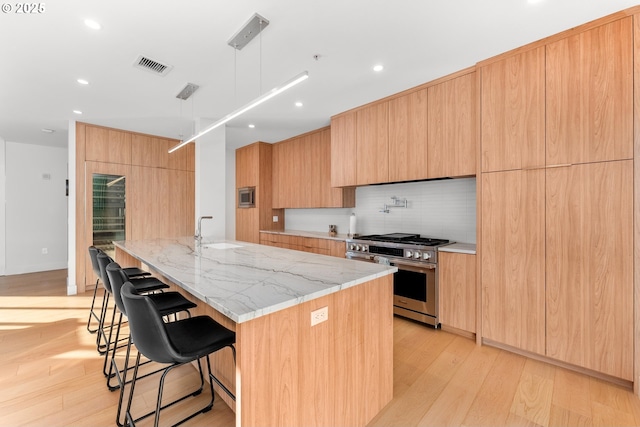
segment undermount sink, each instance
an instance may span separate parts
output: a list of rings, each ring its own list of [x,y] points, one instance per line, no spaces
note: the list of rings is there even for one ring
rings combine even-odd
[[[212,243],[202,244],[201,246],[202,248],[217,249],[228,249],[239,248],[243,246],[235,244],[222,242],[220,243]]]

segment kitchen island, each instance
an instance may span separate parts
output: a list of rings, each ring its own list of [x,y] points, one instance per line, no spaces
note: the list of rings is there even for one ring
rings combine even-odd
[[[116,242],[116,259],[124,266],[142,264],[198,304],[198,314],[207,314],[236,332],[237,361],[234,365],[230,350],[224,350],[212,358],[215,373],[236,395],[235,405],[223,392],[221,396],[236,412],[236,426],[273,425],[339,425],[364,426],[391,400],[393,391],[393,346],[392,273],[397,270],[393,267],[236,241],[196,242],[189,237],[178,239],[162,239]],[[325,318],[313,312],[326,308],[327,319],[312,326],[312,321]]]

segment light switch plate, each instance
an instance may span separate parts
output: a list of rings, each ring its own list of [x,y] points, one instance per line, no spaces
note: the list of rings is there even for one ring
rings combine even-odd
[[[276,215],[274,216],[273,217],[273,222],[276,223],[279,221],[279,217]]]

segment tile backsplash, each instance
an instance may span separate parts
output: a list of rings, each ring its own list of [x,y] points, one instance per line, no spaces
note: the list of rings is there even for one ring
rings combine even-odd
[[[357,234],[377,234],[397,232],[418,233],[427,237],[443,238],[459,242],[476,243],[476,178],[460,178],[441,180],[368,186],[356,188],[356,207],[345,209],[286,209],[285,214],[286,228],[294,230],[317,231],[321,232],[328,231],[329,224],[338,225],[338,233],[345,234],[349,232],[349,217],[352,212],[357,216]],[[389,213],[382,212],[385,204],[391,205],[394,196],[400,199],[407,199],[407,207],[389,207]]]

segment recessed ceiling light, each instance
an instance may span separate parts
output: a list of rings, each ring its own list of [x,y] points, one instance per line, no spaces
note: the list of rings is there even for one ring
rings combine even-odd
[[[97,30],[101,29],[101,25],[97,22],[93,20],[87,19],[84,22],[86,26],[87,26],[92,29]]]
[[[84,85],[88,85],[90,83],[87,80],[83,79],[77,79],[77,82],[80,84]]]
[[[73,113],[80,115],[82,114],[82,111],[78,110],[73,110]]]
[[[298,102],[295,103],[295,106],[298,107],[302,107],[303,105],[303,103],[298,101]]]
[[[248,127],[251,128],[255,128],[255,125],[253,124],[249,124]]]
[[[375,65],[373,68],[374,71],[379,72],[383,70],[384,69],[383,65],[377,64],[379,65]]]
[[[43,128],[40,130],[45,133],[53,133],[54,131],[53,129]]]

